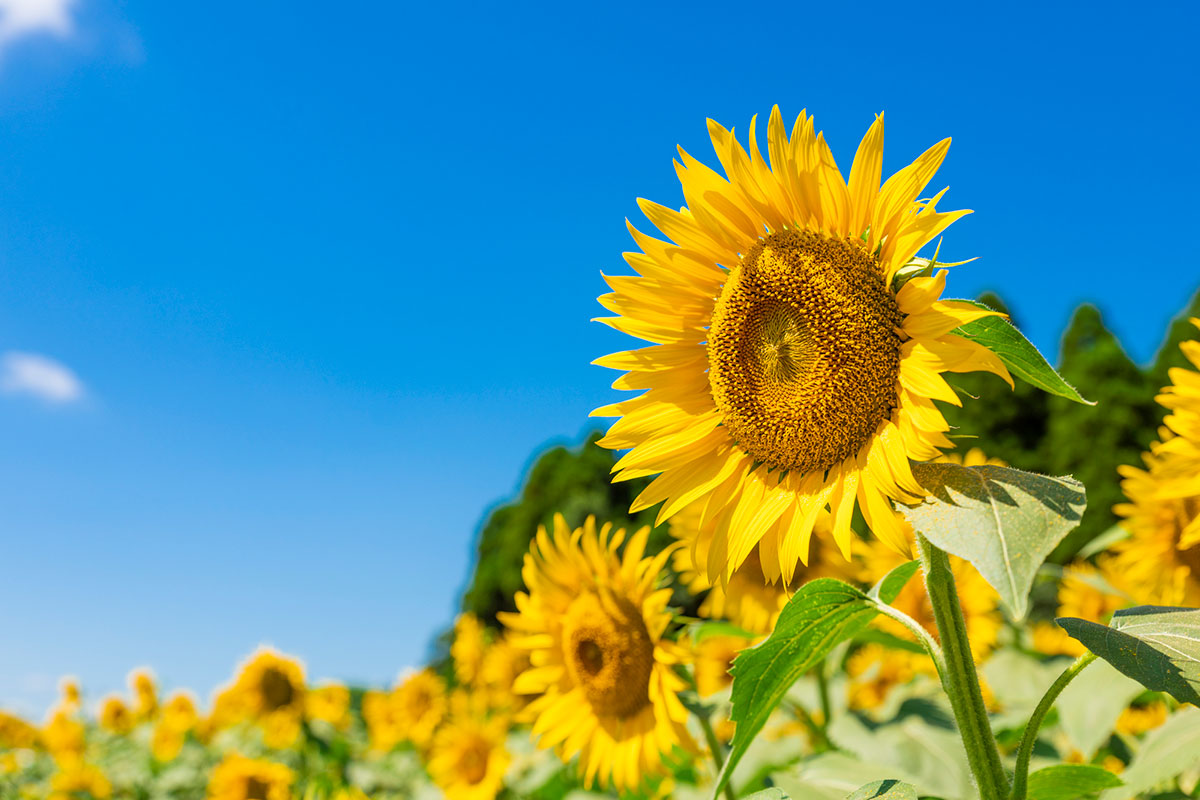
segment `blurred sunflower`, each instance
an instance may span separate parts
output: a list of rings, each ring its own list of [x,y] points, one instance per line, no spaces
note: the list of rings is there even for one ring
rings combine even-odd
[[[784,605],[801,585],[817,577],[836,577],[848,579],[851,573],[841,556],[830,560],[831,548],[810,549],[807,562],[797,568],[789,581],[768,578],[757,550],[752,550],[738,568],[726,579],[710,582],[704,565],[707,564],[717,526],[716,519],[701,525],[703,503],[694,503],[672,517],[669,529],[671,536],[683,544],[672,554],[672,566],[687,589],[694,595],[709,591],[698,612],[703,616],[714,619],[726,619],[748,632],[765,635],[770,633]],[[814,529],[821,533],[829,531],[829,516],[822,511],[815,522]]]
[[[165,763],[174,760],[181,753],[184,743],[187,729],[181,729],[170,723],[167,719],[163,717],[155,726],[151,736],[150,747],[152,755],[158,762]]]
[[[35,747],[38,739],[38,732],[34,726],[18,716],[0,710],[0,748],[9,749],[23,749]]]
[[[514,690],[514,685],[518,676],[530,667],[529,652],[512,644],[512,634],[510,633],[496,640],[485,652],[480,666],[479,681],[488,698],[489,705],[494,709],[516,711],[524,707],[531,698],[525,695],[517,694]]]
[[[98,767],[80,762],[74,762],[65,766],[51,778],[51,792],[48,800],[73,800],[84,797],[94,800],[105,800],[113,795],[110,781]]]
[[[473,684],[479,672],[487,645],[484,627],[473,613],[463,613],[457,617],[454,627],[454,637],[450,652],[454,665],[455,675],[459,683],[465,685]]]
[[[207,791],[208,800],[290,800],[294,773],[285,765],[269,761],[252,759],[234,753],[228,755],[211,771]]]
[[[1086,562],[1075,563],[1065,568],[1057,591],[1058,605],[1055,617],[1074,617],[1096,622],[1106,622],[1113,612],[1130,604],[1129,595],[1120,588],[1124,581],[1111,556],[1101,556],[1095,566]],[[1081,656],[1087,649],[1054,622],[1037,622],[1033,628],[1032,644],[1035,650],[1043,654]]]
[[[242,696],[248,711],[254,718],[264,718],[277,713],[289,714],[299,718],[303,716],[306,691],[304,669],[299,660],[286,656],[271,648],[261,646],[242,666],[235,680],[235,687]]]
[[[1123,711],[1116,723],[1116,730],[1121,733],[1133,736],[1139,735],[1162,725],[1166,720],[1169,712],[1166,704],[1161,700],[1156,699],[1143,703],[1134,703]]]
[[[118,695],[109,695],[102,700],[98,722],[101,728],[113,734],[122,735],[128,734],[135,727],[136,719],[133,712],[125,702]]]
[[[434,732],[445,716],[447,708],[447,697],[445,684],[441,678],[429,668],[407,676],[392,692],[389,699],[391,706],[390,711],[400,729],[402,737],[420,748],[428,747]]]
[[[310,689],[306,694],[306,715],[309,719],[322,721],[339,730],[346,730],[351,723],[350,706],[350,689],[344,685],[329,683]]]
[[[717,635],[707,637],[693,646],[693,666],[697,692],[702,699],[711,696],[730,686],[732,682],[730,670],[734,659],[740,651],[752,645],[754,640],[742,637]]]
[[[70,708],[61,706],[51,711],[49,720],[40,733],[40,740],[47,750],[57,762],[76,761],[82,757],[85,741],[85,729],[83,723],[76,719]]]
[[[161,707],[161,718],[163,723],[182,731],[188,731],[195,726],[199,718],[195,697],[190,692],[183,690],[177,690],[167,697]]]
[[[500,620],[515,633],[513,644],[529,651],[532,666],[516,680],[516,692],[540,695],[527,708],[540,747],[554,747],[564,761],[577,755],[586,786],[611,784],[621,791],[638,789],[647,778],[666,775],[665,760],[674,748],[696,749],[685,727],[687,712],[677,696],[687,685],[673,668],[687,659],[686,650],[662,637],[673,616],[667,606],[672,590],[658,586],[670,549],[643,559],[649,528],[643,528],[630,537],[621,555],[617,551],[626,538],[624,530],[613,531],[609,524],[598,530],[592,517],[572,533],[561,515],[555,515],[553,534],[540,527],[525,560],[522,573],[527,591],[516,594],[517,613],[503,613]]]
[[[994,313],[962,301],[940,300],[946,273],[909,279],[898,290],[896,278],[922,248],[967,211],[940,213],[935,209],[945,190],[925,201],[918,198],[948,152],[947,138],[880,185],[884,120],[880,115],[862,140],[846,182],[811,117],[801,113],[789,137],[776,106],[767,125],[769,165],[760,153],[752,120],[749,155],[732,133],[711,120],[708,129],[725,178],[682,151],[676,169],[688,207],[678,211],[640,200],[642,211],[674,244],[629,229],[642,251],[625,255],[636,276],[605,278],[613,290],[599,301],[618,316],[599,320],[655,346],[604,357],[594,363],[628,372],[613,387],[646,393],[592,412],[596,416],[619,417],[600,444],[630,451],[616,463],[617,481],[659,474],[633,504],[633,512],[661,502],[660,523],[693,502],[703,501],[702,524],[717,521],[706,569],[710,579],[731,574],[757,545],[764,575],[790,582],[799,561],[806,561],[816,516],[827,506],[832,514],[832,538],[848,560],[852,543],[851,520],[857,505],[874,534],[901,551],[907,544],[892,512],[892,500],[915,501],[925,495],[910,471],[909,460],[928,460],[950,446],[947,423],[933,400],[961,404],[942,373],[986,370],[1012,380],[994,353],[952,332],[961,325]]]
[[[491,800],[501,791],[504,775],[511,761],[504,744],[508,726],[502,718],[487,720],[474,716],[452,717],[438,730],[431,743],[428,765],[430,776],[449,800]]]
[[[155,716],[158,711],[159,705],[156,682],[153,673],[147,668],[137,668],[128,675],[127,682],[135,698],[133,713],[138,722],[149,720]]]
[[[1008,467],[1007,462],[1002,459],[990,457],[980,448],[974,447],[963,453],[956,450],[944,453],[933,460],[940,462],[956,464],[962,466],[993,466]]]
[[[1195,607],[1200,605],[1200,371],[1175,368],[1169,372],[1173,384],[1165,388],[1157,399],[1172,412],[1165,418],[1159,441],[1143,456],[1147,469],[1125,466],[1118,468],[1123,478],[1121,485],[1128,502],[1114,506],[1130,536],[1112,546],[1117,555],[1116,565],[1128,581],[1131,593],[1138,602]],[[1181,344],[1181,348],[1193,366],[1200,370],[1200,342],[1189,341]]]
[[[909,683],[917,674],[929,673],[928,661],[922,655],[870,643],[858,648],[847,660],[845,666],[850,708],[868,711],[882,706],[892,688]]]

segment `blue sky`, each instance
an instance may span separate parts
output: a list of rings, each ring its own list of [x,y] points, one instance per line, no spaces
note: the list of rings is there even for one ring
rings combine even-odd
[[[681,204],[671,161],[676,143],[714,164],[703,121],[711,116],[743,133],[753,113],[813,111],[845,170],[874,112],[887,111],[886,175],[947,134],[956,140],[936,184],[952,186],[943,207],[976,209],[948,232],[942,255],[981,259],[952,273],[951,295],[1000,290],[1033,340],[1053,357],[1071,308],[1094,300],[1138,361],[1150,359],[1169,321],[1200,284],[1196,239],[1195,4],[1052,8],[1046,3],[986,12],[959,5],[680,5],[413,6],[287,2],[187,4],[90,0],[0,0],[0,523],[5,547],[0,595],[0,705],[41,714],[61,673],[79,674],[92,698],[120,686],[129,667],[151,664],[168,684],[207,692],[261,641],[304,657],[312,676],[381,683],[423,658],[429,638],[454,612],[483,509],[511,494],[532,451],[549,441],[579,436],[590,408],[610,400],[612,376],[588,362],[627,343],[596,323],[601,270],[620,273],[636,196]]]

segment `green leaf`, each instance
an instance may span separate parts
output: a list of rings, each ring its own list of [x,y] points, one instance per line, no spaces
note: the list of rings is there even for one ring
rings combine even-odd
[[[874,601],[855,587],[832,578],[821,578],[805,584],[788,602],[782,611],[772,634],[760,644],[739,653],[732,665],[731,719],[737,724],[730,752],[713,791],[714,800],[720,793],[735,768],[771,713],[797,679],[823,660],[833,647],[861,631],[877,613]]]
[[[747,631],[727,621],[714,620],[695,623],[688,626],[689,635],[693,644],[698,644],[706,639],[714,637],[734,637],[752,640],[759,637],[755,634]]]
[[[925,648],[916,642],[902,638],[877,628],[869,627],[854,635],[853,640],[857,642],[879,644],[890,649],[922,654],[926,653]]]
[[[1086,400],[1054,370],[1033,344],[1006,319],[997,315],[975,320],[958,327],[953,332],[990,350],[997,355],[1013,375],[1050,394],[1088,405],[1096,405],[1093,401]],[[984,309],[989,308],[984,304],[969,300],[957,300]]]
[[[1086,504],[1083,485],[1069,477],[1050,477],[997,466],[966,467],[947,463],[926,463],[913,465],[914,476],[931,495],[921,505],[900,509],[910,524],[938,548],[969,561],[997,591],[1004,604],[1018,621],[1026,615],[1030,590],[1039,567],[1056,545],[1078,524]]]
[[[751,794],[744,797],[743,800],[790,800],[790,796],[781,789],[775,787],[771,787]]]
[[[1133,760],[1121,775],[1125,785],[1104,793],[1103,800],[1124,800],[1140,795],[1187,770],[1200,766],[1200,709],[1188,708],[1177,711],[1171,715],[1164,724],[1147,735]]]
[[[1112,545],[1129,537],[1129,531],[1122,525],[1118,523],[1102,532],[1081,548],[1076,556],[1082,559],[1087,559],[1107,549]]]
[[[890,605],[898,596],[910,579],[920,568],[920,561],[913,560],[896,567],[887,573],[868,593],[870,597]]]
[[[1109,740],[1121,714],[1133,699],[1145,691],[1137,682],[1127,677],[1105,662],[1098,661],[1085,669],[1064,689],[1055,704],[1059,719],[1059,725],[1073,747],[1081,752],[1085,759],[1091,759],[1099,748]],[[1055,659],[1059,672],[1065,660]]]
[[[1159,606],[1140,606],[1115,612],[1109,626],[1076,618],[1060,618],[1055,621],[1071,636],[1122,672],[1151,690],[1169,692],[1178,702],[1200,704],[1200,617],[1200,609],[1193,609]]]
[[[887,779],[866,784],[847,796],[846,800],[917,800],[917,794],[915,789],[912,785],[893,779]]]
[[[1072,800],[1093,795],[1103,790],[1123,785],[1121,779],[1101,767],[1089,765],[1066,764],[1047,767],[1029,775],[1027,787],[1027,800]]]

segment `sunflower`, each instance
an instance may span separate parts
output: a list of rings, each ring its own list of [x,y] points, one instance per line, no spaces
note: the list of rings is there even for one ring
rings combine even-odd
[[[306,695],[306,715],[309,719],[322,721],[339,730],[346,730],[350,724],[350,688],[340,684],[330,683],[310,689]]]
[[[1096,622],[1107,622],[1113,612],[1129,605],[1129,596],[1121,587],[1126,581],[1115,567],[1112,556],[1101,556],[1095,566],[1084,561],[1065,568],[1058,589],[1057,617],[1074,617]],[[1049,655],[1068,655],[1076,657],[1086,653],[1086,648],[1053,622],[1039,622],[1033,628],[1033,646],[1036,651]]]
[[[730,671],[733,661],[739,652],[752,645],[754,640],[742,637],[718,635],[707,637],[693,646],[693,664],[697,693],[702,698],[707,698],[730,686],[732,682]]]
[[[436,728],[443,719],[447,708],[446,688],[441,678],[431,670],[426,669],[408,676],[389,692],[371,691],[364,694],[363,713],[372,750],[387,752],[404,741],[410,741],[420,749],[429,744]]]
[[[672,555],[672,566],[687,589],[694,595],[709,591],[699,610],[701,615],[713,619],[726,619],[748,632],[763,635],[769,634],[785,604],[799,587],[810,580],[820,577],[850,577],[845,561],[829,559],[830,549],[816,548],[810,551],[807,563],[796,570],[790,581],[768,580],[756,549],[751,551],[744,562],[725,580],[709,581],[706,568],[716,529],[716,520],[700,525],[704,505],[695,502],[672,517],[669,528],[671,536],[684,544]],[[828,514],[821,513],[816,521],[814,529],[828,531]]]
[[[1143,704],[1136,703],[1125,709],[1117,720],[1116,730],[1123,734],[1135,736],[1153,729],[1163,724],[1166,720],[1169,713],[1167,706],[1162,700],[1155,699]]]
[[[197,724],[199,717],[195,698],[189,691],[177,690],[167,697],[162,705],[161,712],[162,722],[181,731],[186,731],[191,729]]]
[[[173,725],[164,718],[156,724],[151,736],[150,746],[152,755],[158,762],[165,763],[174,760],[181,752],[185,741],[186,729],[181,729]]]
[[[693,751],[695,746],[685,727],[687,712],[677,696],[687,685],[673,669],[688,657],[684,649],[662,637],[673,615],[667,607],[672,591],[658,585],[670,549],[643,559],[650,528],[642,528],[631,537],[620,555],[617,551],[626,538],[624,530],[613,531],[609,524],[598,530],[592,517],[572,533],[561,514],[555,516],[552,534],[540,527],[521,570],[527,591],[516,594],[517,613],[502,613],[501,621],[516,634],[512,643],[529,651],[532,666],[516,680],[516,692],[540,695],[527,709],[542,748],[554,747],[563,761],[578,755],[580,770],[589,789],[595,781],[624,790],[635,790],[647,779],[667,774],[664,761],[676,746]]]
[[[928,674],[928,668],[921,657],[914,653],[885,647],[870,642],[857,649],[846,661],[845,669],[850,707],[856,709],[871,710],[882,706],[893,687],[909,683],[918,674]]]
[[[1117,556],[1116,565],[1132,588],[1131,593],[1138,602],[1195,607],[1200,604],[1200,372],[1176,367],[1169,372],[1172,382],[1156,399],[1173,413],[1166,415],[1159,439],[1143,457],[1147,469],[1123,466],[1118,469],[1123,478],[1121,485],[1128,502],[1113,507],[1131,536],[1113,545]],[[1200,369],[1200,342],[1189,341],[1180,345],[1191,364]]]
[[[504,744],[508,726],[502,718],[483,719],[472,715],[464,718],[453,717],[440,727],[432,741],[428,762],[428,770],[433,780],[449,800],[492,800],[500,791],[510,758]]]
[[[976,446],[963,453],[956,451],[947,452],[933,460],[943,463],[950,463],[968,467],[985,465],[1007,467],[1008,463],[1002,459],[990,457],[981,449]]]
[[[126,735],[134,728],[136,720],[134,713],[124,701],[118,695],[109,695],[102,701],[98,721],[101,728],[117,735]]]
[[[485,652],[480,666],[479,679],[482,689],[486,694],[490,707],[494,709],[516,711],[524,707],[531,698],[525,695],[517,694],[514,690],[514,685],[518,676],[530,666],[528,651],[514,646],[511,633],[494,642]]]
[[[212,770],[207,789],[208,800],[290,800],[294,773],[285,765],[269,761],[252,759],[234,753],[228,755]]]
[[[73,800],[80,797],[88,797],[94,800],[105,800],[112,796],[112,786],[105,774],[96,766],[77,762],[66,766],[54,775],[51,780],[51,793],[48,800]]]
[[[51,711],[49,722],[41,729],[40,738],[42,743],[55,760],[61,763],[78,760],[82,755],[85,742],[85,729],[83,723],[78,720],[69,706],[61,706]]]
[[[450,651],[454,663],[455,675],[460,684],[469,685],[473,684],[479,672],[487,645],[484,628],[475,615],[471,613],[463,613],[457,617],[454,628],[454,639]]]
[[[38,739],[38,732],[35,727],[20,717],[0,710],[0,748],[9,749],[23,749],[35,747]]]
[[[659,474],[632,504],[634,512],[661,502],[660,523],[693,502],[703,501],[702,523],[717,523],[706,567],[710,579],[733,573],[757,544],[765,577],[792,580],[798,561],[806,561],[815,519],[824,507],[832,514],[832,538],[848,560],[852,541],[851,521],[856,505],[876,535],[900,551],[907,545],[892,512],[891,500],[914,502],[926,495],[911,473],[909,460],[929,460],[953,445],[944,434],[950,427],[933,401],[961,404],[942,373],[986,370],[1012,380],[995,354],[953,332],[957,327],[993,313],[964,302],[941,300],[946,271],[903,281],[919,250],[967,211],[937,212],[943,193],[917,200],[947,153],[948,138],[880,185],[884,120],[878,116],[858,149],[847,184],[812,119],[802,112],[789,137],[776,107],[767,126],[769,165],[759,152],[752,120],[749,155],[731,132],[710,120],[708,129],[725,178],[682,151],[676,169],[689,207],[678,211],[640,200],[642,211],[674,244],[629,228],[641,251],[625,255],[637,275],[605,278],[613,291],[599,301],[618,316],[599,320],[654,345],[597,359],[596,364],[628,372],[613,387],[646,393],[593,411],[594,416],[619,417],[600,444],[630,451],[614,466],[619,481]]]
[[[235,682],[250,714],[257,719],[281,712],[299,717],[303,716],[306,689],[303,665],[296,659],[282,654],[272,648],[261,647],[242,666]]]
[[[159,705],[156,682],[152,671],[147,668],[139,668],[132,671],[127,678],[127,682],[134,694],[135,700],[133,712],[139,722],[148,720],[154,717],[158,711]]]
[[[966,560],[950,555],[950,561],[973,655],[977,663],[981,663],[994,648],[1003,625],[1003,619],[999,609],[999,597],[987,582]],[[864,544],[858,563],[859,579],[864,584],[873,584],[907,560],[884,542],[869,541]],[[929,599],[922,581],[914,577],[904,587],[891,605],[909,616],[936,637],[937,629]],[[874,623],[887,632],[910,640],[914,637],[904,625],[890,618],[880,616]],[[922,654],[917,658],[924,671],[933,670],[933,664]],[[911,535],[911,528],[902,518],[897,523]]]

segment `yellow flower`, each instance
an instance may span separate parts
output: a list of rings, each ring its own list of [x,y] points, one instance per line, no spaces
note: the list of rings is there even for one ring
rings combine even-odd
[[[1144,705],[1133,705],[1123,711],[1116,724],[1116,730],[1121,733],[1129,735],[1138,735],[1162,725],[1167,719],[1168,711],[1166,704],[1160,700],[1156,700]]]
[[[456,677],[461,685],[473,685],[480,670],[486,646],[484,627],[475,615],[470,613],[463,613],[457,618],[454,628],[454,639],[450,650],[454,665]]]
[[[1074,617],[1096,622],[1106,622],[1113,612],[1130,604],[1128,595],[1120,588],[1125,582],[1111,557],[1101,556],[1094,566],[1083,561],[1065,568],[1058,589],[1058,602],[1057,617]],[[1078,656],[1087,651],[1085,647],[1052,622],[1041,622],[1034,626],[1033,645],[1036,651],[1049,655],[1065,655]]]
[[[350,724],[350,691],[346,686],[338,684],[326,684],[309,690],[306,699],[306,711],[308,718],[323,721],[339,730],[346,730]]]
[[[133,712],[136,717],[137,721],[145,721],[154,717],[158,710],[158,702],[157,685],[152,672],[147,668],[139,668],[132,671],[128,676],[127,680],[135,698],[135,704]]]
[[[250,713],[255,719],[283,711],[300,718],[304,713],[306,685],[303,665],[296,659],[282,654],[272,648],[260,647],[242,667],[236,679],[235,686],[242,695]]]
[[[431,777],[449,800],[492,800],[500,791],[510,758],[504,744],[507,728],[502,718],[487,720],[469,716],[465,718],[452,717],[437,732],[433,739],[428,760],[428,769]]]
[[[133,713],[128,706],[119,696],[109,695],[102,702],[99,718],[100,727],[112,733],[120,735],[128,734],[134,727],[136,720]]]
[[[372,749],[379,751],[387,751],[404,741],[410,741],[419,748],[427,747],[432,738],[434,731],[445,715],[447,706],[446,690],[443,681],[432,671],[427,669],[410,675],[389,692],[370,691],[364,695],[363,712]]]
[[[47,750],[58,762],[80,759],[84,746],[84,725],[73,716],[72,711],[67,707],[59,707],[51,712],[50,719],[41,732],[41,739]]]
[[[165,716],[155,726],[151,738],[151,753],[157,761],[165,763],[174,760],[182,750],[187,729],[182,729],[171,723]]]
[[[753,640],[735,636],[709,636],[693,647],[694,674],[696,683],[697,692],[702,699],[713,695],[731,685],[732,677],[729,671],[737,654],[752,644]]]
[[[482,687],[488,698],[489,705],[495,709],[516,711],[525,706],[531,698],[518,694],[513,689],[517,677],[530,666],[529,652],[513,645],[510,634],[495,641],[484,654],[479,675]]]
[[[701,526],[703,503],[694,503],[678,513],[670,521],[670,534],[685,546],[676,549],[672,557],[672,566],[690,592],[697,595],[707,590],[708,594],[699,609],[702,616],[717,619],[727,619],[748,632],[765,635],[770,633],[784,605],[801,585],[817,577],[849,578],[846,561],[829,559],[830,549],[815,548],[809,552],[807,563],[797,568],[790,581],[768,579],[757,550],[752,550],[739,567],[725,580],[709,581],[706,567],[713,549],[717,521],[711,520]],[[819,531],[828,531],[828,513],[819,514],[814,528]]]
[[[851,522],[856,505],[875,534],[901,551],[907,544],[892,512],[892,501],[915,501],[926,495],[910,471],[910,460],[930,460],[954,445],[944,435],[950,428],[934,401],[961,403],[942,373],[986,370],[1012,380],[994,353],[952,332],[961,325],[992,313],[960,301],[940,300],[946,274],[912,278],[896,290],[897,277],[919,250],[967,211],[937,212],[942,192],[927,200],[918,199],[945,156],[948,138],[880,185],[884,121],[878,117],[858,149],[847,183],[811,118],[802,113],[789,138],[777,108],[771,112],[767,135],[770,166],[759,153],[752,121],[749,155],[726,128],[710,121],[709,130],[725,179],[682,151],[677,169],[689,207],[678,212],[644,200],[640,208],[674,244],[629,229],[642,251],[625,255],[638,276],[605,278],[614,291],[599,301],[617,315],[600,321],[655,345],[602,358],[595,363],[627,372],[613,386],[645,394],[595,411],[593,415],[619,417],[600,444],[630,451],[617,463],[617,481],[660,474],[632,504],[635,511],[663,502],[659,522],[703,499],[702,524],[717,521],[707,568],[710,579],[731,574],[757,546],[765,577],[791,582],[798,562],[806,561],[815,520],[824,507],[832,513],[832,538],[848,560],[853,537]]]
[[[34,747],[37,743],[38,733],[35,727],[18,716],[6,712],[0,711],[0,748],[25,749]]]
[[[967,561],[950,555],[950,561],[973,655],[977,663],[982,662],[995,646],[1003,625],[998,596],[984,578]],[[870,586],[908,559],[878,540],[865,542],[859,564],[859,580]],[[936,637],[937,631],[932,608],[919,572],[906,585],[891,605],[911,617]],[[913,640],[913,636],[903,624],[886,617],[879,617],[875,623],[879,628],[902,638]],[[914,664],[922,665],[925,670],[932,670],[932,663],[922,655]],[[897,523],[911,535],[911,527],[900,518]]]
[[[299,739],[302,729],[302,717],[292,709],[282,709],[270,712],[259,717],[258,722],[263,734],[263,742],[266,747],[277,750],[290,749]]]
[[[943,454],[934,460],[939,462],[956,464],[962,466],[982,466],[987,465],[1005,467],[1009,465],[1002,459],[987,456],[982,449],[975,447],[970,449],[964,454],[954,451]]]
[[[847,660],[845,670],[848,680],[849,703],[852,708],[869,710],[878,708],[884,703],[889,693],[894,687],[908,683],[919,673],[928,673],[927,659],[922,655],[894,649],[871,643],[858,648]]]
[[[105,800],[111,796],[112,792],[111,784],[102,771],[96,767],[79,762],[73,762],[56,773],[51,780],[51,792],[49,800],[73,800],[80,797],[87,797],[96,800]]]
[[[1178,498],[1200,496],[1200,341],[1191,340],[1180,343],[1180,349],[1193,368],[1171,368],[1167,375],[1172,383],[1155,399],[1171,412],[1163,420],[1165,430],[1161,443],[1151,449],[1169,463],[1160,477],[1163,481],[1163,495]],[[1191,318],[1190,322],[1200,329],[1200,318]]]
[[[163,704],[161,710],[162,722],[180,731],[185,732],[195,727],[199,718],[195,699],[188,691],[178,690],[169,695]]]
[[[250,759],[237,754],[229,754],[214,768],[210,776],[207,791],[208,800],[290,800],[290,791],[295,774],[288,767],[274,762]]]
[[[613,532],[609,524],[598,530],[592,517],[572,533],[561,515],[555,515],[553,534],[540,527],[521,570],[527,591],[516,594],[517,613],[501,614],[501,621],[516,634],[512,643],[530,652],[531,667],[516,680],[516,691],[539,695],[526,709],[541,747],[555,749],[564,761],[576,756],[589,789],[595,781],[624,790],[635,790],[648,778],[666,775],[664,761],[674,747],[696,748],[685,728],[687,712],[677,696],[687,685],[673,668],[687,659],[686,650],[662,637],[673,616],[667,606],[672,590],[658,587],[669,549],[652,558],[642,558],[650,528],[643,528],[629,538],[622,555],[617,550],[626,538],[624,530]]]

